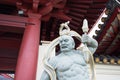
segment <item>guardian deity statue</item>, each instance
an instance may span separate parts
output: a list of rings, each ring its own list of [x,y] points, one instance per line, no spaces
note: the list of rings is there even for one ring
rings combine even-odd
[[[43,61],[45,69],[42,75],[40,80],[95,80],[95,72],[94,65],[93,54],[96,50],[98,46],[98,44],[96,40],[92,38],[90,38],[87,34],[88,31],[87,22],[88,21],[84,20],[82,29],[83,29],[84,34],[81,37],[77,32],[70,30],[70,29],[68,25],[69,23],[69,21],[61,24],[60,26],[60,30],[59,32],[60,36],[51,42],[49,48],[46,53],[44,58]],[[59,43],[60,49],[60,54],[56,56],[51,58],[51,52],[56,45],[58,45]],[[76,37],[77,39],[81,41],[84,46],[79,46],[76,50],[75,47],[75,42],[72,36]],[[90,78],[88,69],[87,65],[87,62],[89,62],[91,67],[92,75]]]

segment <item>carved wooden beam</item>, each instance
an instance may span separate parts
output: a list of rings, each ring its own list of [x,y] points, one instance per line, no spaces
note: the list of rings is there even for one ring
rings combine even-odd
[[[115,56],[105,55],[98,55],[100,56],[95,56],[94,59],[96,63],[100,63],[111,64],[120,64],[120,59],[119,58]]]
[[[95,59],[94,59],[96,63],[99,63],[100,62],[100,58],[99,57],[95,57]]]
[[[0,35],[1,33],[5,33],[6,32],[16,33],[17,34],[18,33],[18,34],[23,34],[24,30],[26,29],[24,28],[25,26],[22,27],[22,26],[18,26],[17,24],[16,26],[10,26],[8,24],[6,25],[6,24],[3,24],[2,26],[0,25]],[[3,25],[5,25],[4,27]],[[1,23],[0,23],[1,24]],[[17,27],[16,27],[17,26]]]
[[[15,4],[17,0],[0,0],[0,4],[6,4],[15,5]]]
[[[63,9],[65,7],[67,0],[62,0],[58,2],[54,5],[54,8]]]
[[[9,15],[0,14],[1,18],[0,16],[0,25],[5,26],[9,26],[16,27],[25,28],[25,25],[28,24],[35,25],[33,23],[29,23],[28,20],[28,18],[24,17],[15,16]]]
[[[16,16],[8,15],[0,14],[0,20],[3,21],[8,21],[15,22],[24,23],[28,23],[29,25],[28,20],[28,18],[24,17]]]
[[[71,29],[76,30],[78,30],[78,26],[77,28],[76,25],[70,23],[69,25]],[[79,30],[79,32],[80,32],[80,31]]]
[[[96,19],[100,16],[95,14],[93,17],[94,12],[93,14],[86,14],[86,18]],[[89,12],[88,11],[88,13],[89,13]]]
[[[3,65],[0,65],[0,71],[3,72],[10,72],[13,71],[11,72],[15,71],[16,63],[17,62],[13,63],[15,62],[7,63],[6,64],[2,62],[4,60],[0,61],[0,63]],[[6,61],[9,62],[11,61]]]
[[[114,12],[111,16],[109,20],[107,22],[106,26],[102,32],[98,39],[98,41],[101,41],[104,36],[111,25],[111,24],[117,15],[118,12],[117,7],[114,11]]]
[[[69,15],[78,17],[83,18],[84,18],[85,15],[75,12],[70,12]]]
[[[101,9],[105,7],[106,5],[102,3],[103,4],[98,3],[100,4],[94,4],[89,7],[92,8],[96,8],[94,9],[98,8],[102,8]]]
[[[70,23],[76,26],[80,26],[80,23],[72,20]]]
[[[89,5],[87,5],[81,4],[81,5],[78,3],[74,4],[67,4],[71,7],[78,8],[88,9],[89,7]]]
[[[39,13],[43,16],[48,14],[49,13],[53,10],[53,4],[50,2],[48,2],[43,8],[39,9]]]
[[[106,49],[105,53],[110,54],[108,53],[112,53],[116,51],[117,51],[117,50],[120,45],[120,41],[118,40],[119,34],[118,34],[116,35],[115,35],[114,39],[111,43],[109,47]]]
[[[5,26],[16,27],[25,28],[25,23],[20,23],[7,21],[1,21],[0,19],[0,25]]]
[[[63,1],[64,0],[51,0],[52,4],[55,5]]]
[[[83,20],[78,17],[74,17],[76,16],[69,15],[69,17],[73,20],[74,20],[78,22],[83,22],[81,21]]]
[[[42,19],[41,20],[46,22],[50,20],[51,16],[51,13],[47,13],[49,14],[42,16]]]
[[[33,12],[35,12],[35,14],[38,10],[38,8],[40,0],[33,0]]]
[[[116,42],[118,41],[118,37],[116,37],[120,35],[118,34],[119,30],[118,25],[115,24],[119,24],[116,22],[118,22],[116,18],[115,18],[112,23],[112,26],[110,26],[109,31],[108,29],[106,34],[110,35],[108,37],[110,36],[112,38],[112,42],[111,40],[109,47],[108,45],[108,49],[107,47],[104,53],[107,54],[113,53],[116,49],[117,48],[116,44],[117,46]],[[105,39],[108,40],[110,39]],[[117,16],[117,15],[116,14],[116,16]],[[107,38],[107,35],[106,36]]]
[[[81,3],[82,5],[82,3],[86,4],[90,4],[94,2],[91,0],[68,0],[72,3]]]
[[[72,11],[80,13],[78,12],[83,13],[85,13],[83,14],[87,13],[87,10],[78,8],[70,8],[71,12]]]
[[[97,3],[101,3],[105,2],[105,3],[109,0],[94,0],[93,2]]]
[[[87,13],[96,14],[101,13],[103,11],[99,9],[95,9],[89,8],[87,12]],[[98,14],[97,16],[99,16]]]
[[[57,11],[56,11],[52,13],[52,17],[54,17],[58,19],[61,19],[67,21],[71,21],[72,18],[69,17],[61,11],[59,10]]]

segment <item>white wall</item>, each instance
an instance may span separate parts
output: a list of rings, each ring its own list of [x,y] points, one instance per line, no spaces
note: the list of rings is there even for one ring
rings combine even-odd
[[[106,64],[95,64],[96,76],[96,80],[120,80],[120,65],[116,65]],[[90,69],[90,66],[87,67]]]
[[[113,65],[107,64],[109,65],[105,64],[96,64],[96,77],[97,79],[95,80],[120,80],[120,65]]]
[[[43,65],[42,60],[44,55],[47,50],[47,48],[50,42],[42,42],[42,45],[39,46],[39,51],[38,62],[37,69],[36,80],[40,80],[41,75],[43,71]],[[56,55],[55,54],[55,48],[52,53],[53,55],[52,56]]]

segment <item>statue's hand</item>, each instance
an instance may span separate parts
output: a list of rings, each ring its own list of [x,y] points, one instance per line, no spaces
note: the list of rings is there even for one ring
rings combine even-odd
[[[84,44],[88,44],[90,42],[89,38],[90,38],[87,34],[83,34],[81,38],[81,42]]]

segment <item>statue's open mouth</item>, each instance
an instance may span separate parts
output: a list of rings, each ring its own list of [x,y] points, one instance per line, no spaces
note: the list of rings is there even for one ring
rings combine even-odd
[[[67,48],[67,46],[62,46],[62,48]]]

